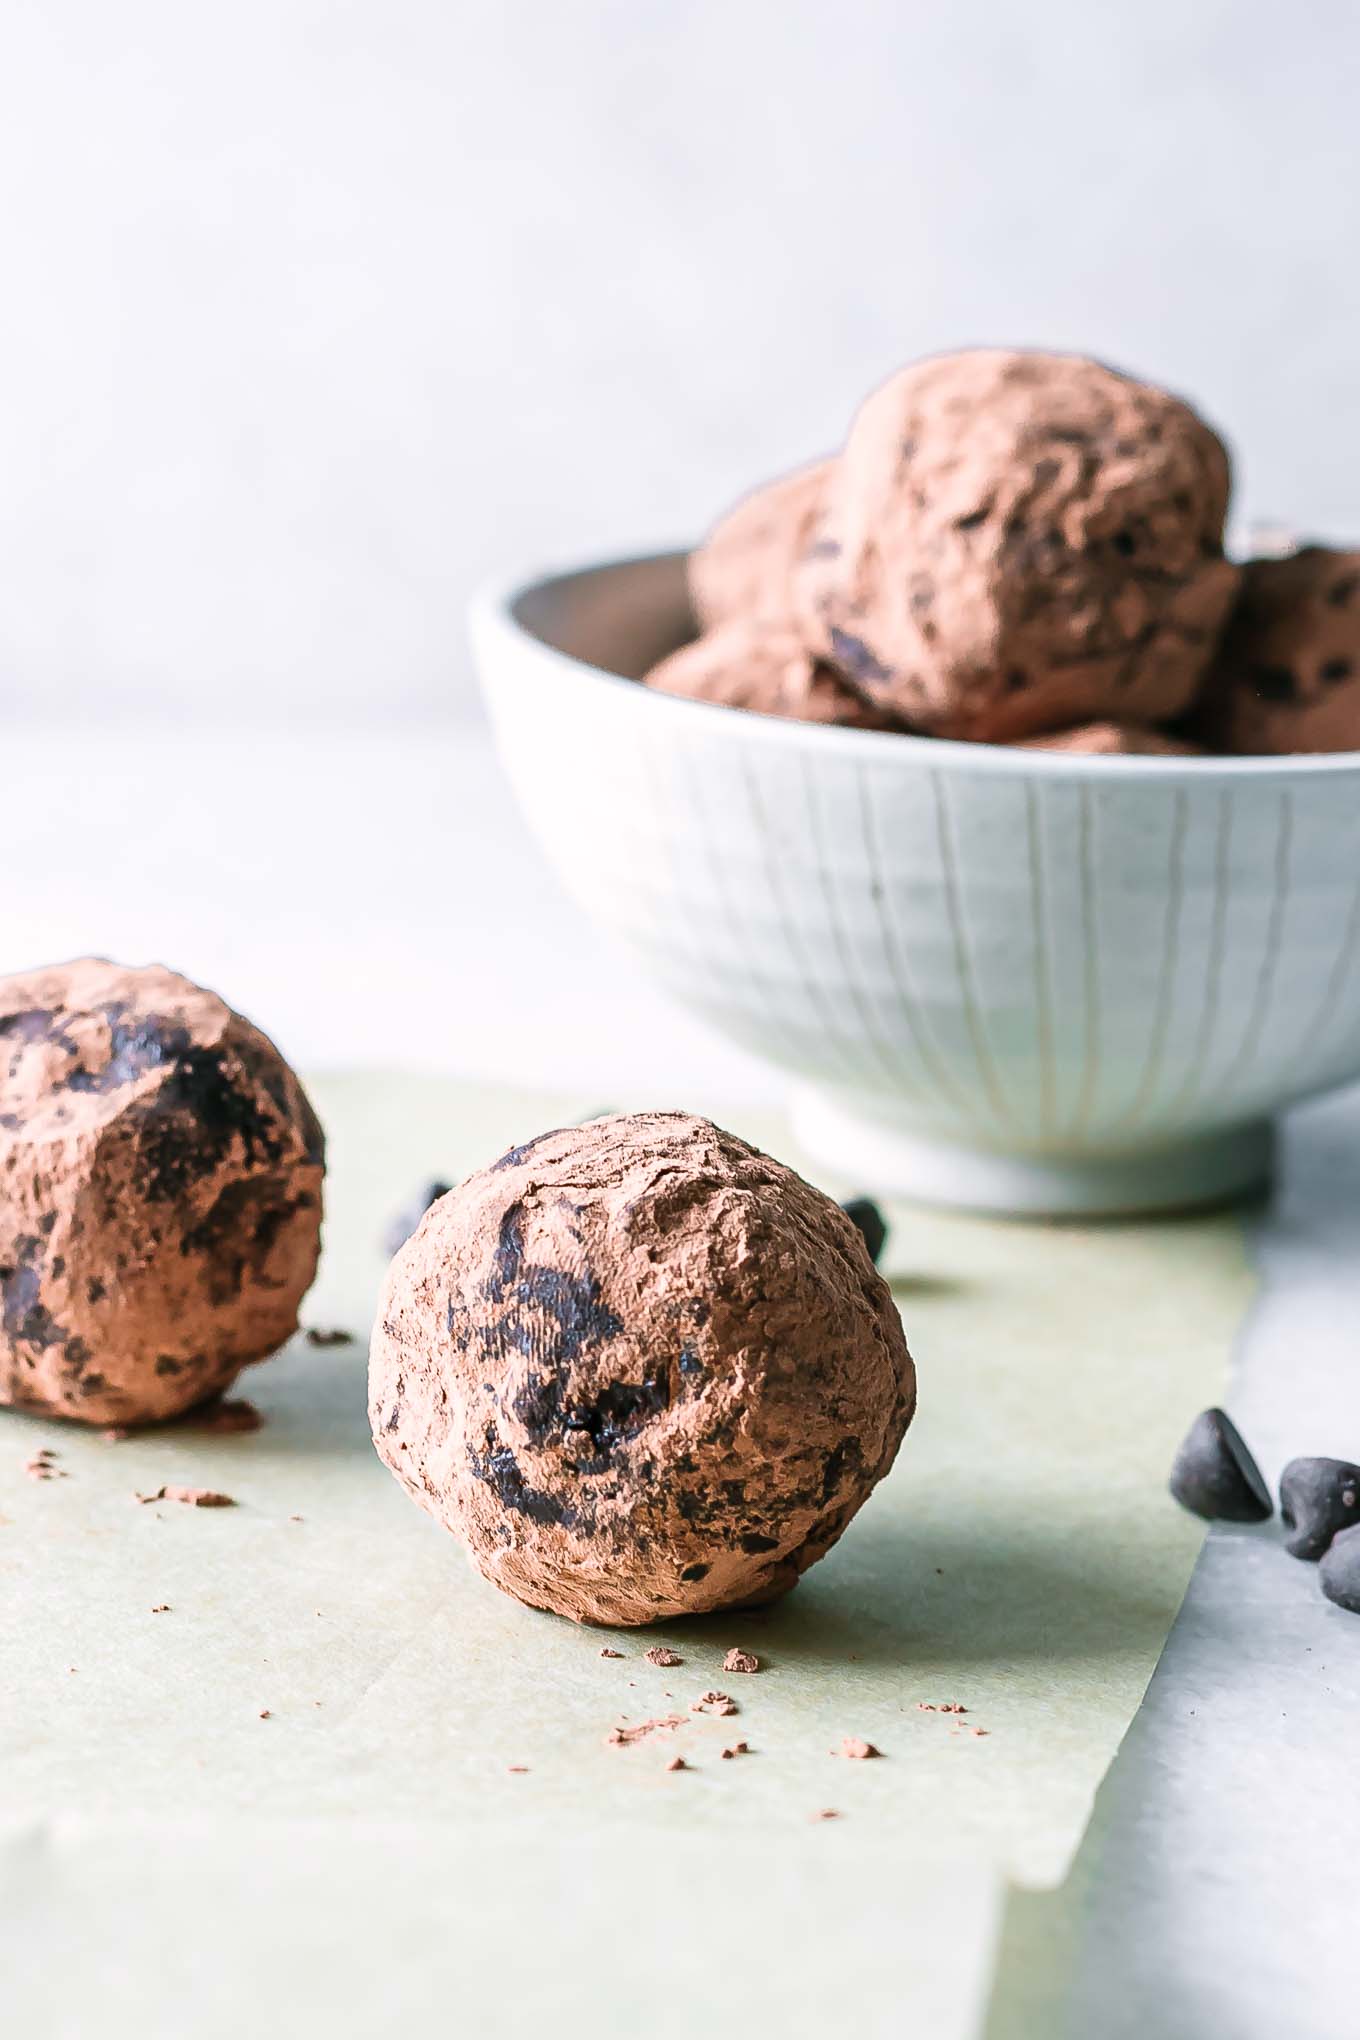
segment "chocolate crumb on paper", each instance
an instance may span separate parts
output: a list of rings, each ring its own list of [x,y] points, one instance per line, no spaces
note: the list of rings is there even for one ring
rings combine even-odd
[[[259,1711],[259,1719],[263,1720],[267,1720],[271,1718],[271,1710],[267,1709],[263,1709]]]
[[[605,1740],[607,1746],[631,1746],[645,1740],[654,1734],[668,1732],[687,1724],[685,1716],[673,1715],[652,1718],[637,1724],[616,1724],[609,1732]]]
[[[657,1667],[668,1668],[683,1664],[683,1659],[679,1654],[665,1646],[658,1645],[648,1648],[644,1654],[646,1661]]]
[[[523,1775],[528,1774],[530,1768],[526,1765],[520,1764],[511,1764],[506,1766],[507,1772],[514,1775]]]
[[[881,1757],[882,1753],[874,1744],[860,1737],[845,1736],[842,1740],[838,1748],[829,1753],[845,1759],[856,1761],[868,1760]]]
[[[831,1808],[822,1808],[808,1817],[815,1822],[836,1820],[842,1817],[838,1809]]]
[[[743,1740],[726,1747],[721,1752],[721,1759],[730,1760],[740,1755],[749,1753],[749,1745]]]
[[[157,1604],[152,1607],[150,1611],[153,1615],[172,1611],[170,1604]]]
[[[310,1326],[304,1330],[304,1338],[307,1344],[319,1348],[335,1347],[355,1343],[355,1335],[343,1328]]]
[[[61,1479],[69,1477],[66,1471],[55,1464],[58,1455],[53,1448],[39,1448],[25,1464],[24,1471],[32,1480],[43,1481]]]
[[[600,1649],[599,1656],[603,1659],[612,1659],[619,1660],[624,1658],[625,1654],[618,1650],[605,1646]]]
[[[222,1492],[210,1489],[172,1484],[168,1484],[150,1493],[135,1492],[135,1499],[140,1505],[165,1501],[179,1503],[199,1508],[223,1508],[236,1506],[235,1498]]]
[[[753,1653],[734,1647],[724,1657],[722,1669],[728,1673],[756,1674],[761,1668],[759,1658]]]
[[[690,1767],[682,1756],[677,1755],[666,1764],[665,1769],[669,1772],[687,1771]]]
[[[729,1695],[719,1691],[711,1690],[701,1695],[699,1699],[690,1704],[690,1712],[708,1713],[720,1716],[731,1716],[739,1713],[739,1708]]]

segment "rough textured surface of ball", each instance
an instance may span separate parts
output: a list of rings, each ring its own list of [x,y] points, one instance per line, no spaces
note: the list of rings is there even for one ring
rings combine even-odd
[[[793,1172],[706,1121],[683,1113],[641,1113],[548,1133],[510,1152],[435,1205],[390,1267],[371,1352],[370,1415],[378,1452],[420,1505],[462,1538],[484,1576],[518,1599],[584,1621],[627,1625],[768,1600],[784,1592],[833,1544],[892,1461],[915,1408],[915,1373],[892,1298],[849,1217]]]
[[[1108,756],[1204,756],[1201,746],[1145,727],[1099,722],[1018,741],[1017,748],[1046,750],[1073,755]]]
[[[228,1386],[244,1365],[270,1354],[291,1334],[318,1261],[324,1155],[321,1129],[298,1081],[271,1042],[213,994],[160,967],[133,969],[95,959],[0,980],[0,1403],[96,1423],[146,1422],[174,1416]]]
[[[806,548],[794,576],[796,611],[810,639],[860,691],[928,734],[1002,742],[1095,719],[1150,723],[1173,719],[1188,706],[1207,667],[1234,593],[1238,571],[1221,555],[1230,466],[1221,441],[1187,406],[1168,394],[1080,357],[981,349],[930,359],[901,370],[861,407],[831,481],[815,546]]]
[[[900,730],[903,726],[897,717],[862,700],[831,666],[818,660],[789,628],[736,619],[715,629],[662,660],[646,677],[646,683],[659,691],[783,718],[880,730]]]
[[[1240,594],[1204,689],[1198,719],[1207,738],[1220,748],[1237,753],[1314,753],[1360,749],[1360,552],[1309,546],[1288,557],[1252,560],[1245,566]]]
[[[835,462],[827,460],[803,468],[753,491],[717,522],[705,542],[689,556],[688,579],[691,604],[701,632],[738,618],[788,624],[793,614],[792,573],[805,550],[816,541],[827,483]]]

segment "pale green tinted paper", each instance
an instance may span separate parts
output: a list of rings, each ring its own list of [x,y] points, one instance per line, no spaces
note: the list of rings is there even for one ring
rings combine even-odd
[[[338,1879],[374,1823],[400,1827],[400,1857],[441,1863],[454,1836],[507,1862],[564,1846],[598,1849],[591,1905],[631,1908],[648,1865],[671,1847],[782,1863],[821,1890],[827,1862],[869,1863],[907,1894],[936,1863],[956,1903],[971,1891],[971,1925],[926,1935],[901,1977],[902,2009],[975,2002],[1000,1875],[1047,1883],[1064,1874],[1099,1781],[1149,1677],[1198,1550],[1198,1528],[1166,1500],[1165,1470],[1190,1415],[1217,1398],[1250,1286],[1237,1222],[1227,1216],[1081,1229],[984,1222],[900,1208],[887,1261],[920,1373],[920,1412],[894,1470],[833,1553],[774,1611],[610,1637],[522,1608],[482,1583],[449,1537],[412,1506],[373,1456],[366,1432],[363,1347],[292,1346],[240,1384],[268,1419],[259,1434],[213,1439],[182,1428],[111,1444],[57,1425],[7,1415],[0,1478],[0,1588],[5,1616],[4,1803],[11,1819],[75,1813],[96,1823],[113,1861],[122,1821],[208,1823],[188,1862],[216,1861],[225,1903],[259,1851],[228,1815],[323,1831]],[[384,1223],[427,1175],[459,1175],[537,1130],[620,1100],[542,1100],[411,1078],[354,1076],[312,1086],[332,1143],[327,1256],[306,1320],[364,1331],[382,1273]],[[692,1718],[674,1737],[620,1750],[604,1741],[614,1721],[678,1711],[714,1684],[735,1692],[737,1719]],[[506,1882],[478,1897],[478,1933],[497,1962],[512,1961],[525,1916]],[[240,1506],[215,1512],[132,1500],[168,1481],[227,1489]],[[784,1938],[775,1887],[754,1876],[742,1888],[756,1941]],[[854,1932],[853,1880],[828,1886],[827,1949]],[[720,1674],[722,1653],[735,1642],[759,1652],[767,1668],[752,1679]],[[53,1445],[68,1479],[33,1483],[21,1468],[36,1446]],[[42,1857],[52,1907],[80,1852],[55,1848]],[[848,1733],[880,1745],[883,1761],[851,1764],[828,1753]],[[641,1662],[644,1644],[665,1637],[686,1662],[665,1672]],[[796,1163],[778,1125],[736,1126]],[[739,1735],[754,1754],[724,1762],[719,1750]],[[965,1716],[922,1711],[921,1703],[961,1702]],[[693,1768],[663,1769],[677,1750]]]

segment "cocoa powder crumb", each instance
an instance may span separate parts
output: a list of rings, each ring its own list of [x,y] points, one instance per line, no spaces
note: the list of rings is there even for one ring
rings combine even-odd
[[[354,1335],[348,1331],[340,1328],[308,1327],[304,1333],[304,1338],[309,1345],[320,1348],[333,1347],[354,1343]]]
[[[267,1720],[271,1718],[271,1710],[267,1709],[262,1709],[259,1713],[260,1720]]]
[[[39,1448],[26,1463],[24,1469],[25,1473],[34,1480],[45,1481],[69,1477],[66,1472],[55,1464],[58,1455],[53,1448]]]
[[[179,1503],[201,1508],[219,1508],[236,1506],[235,1499],[227,1494],[209,1489],[172,1484],[168,1484],[151,1493],[135,1492],[135,1498],[138,1503],[147,1504],[163,1501]]]
[[[657,1667],[668,1668],[680,1665],[683,1661],[680,1655],[666,1646],[655,1645],[646,1650],[644,1654],[646,1661]]]
[[[508,1773],[518,1775],[527,1774],[529,1770],[528,1766],[520,1764],[511,1764],[506,1767]]]
[[[153,1606],[150,1612],[154,1614],[158,1614],[166,1612],[171,1612],[171,1608],[170,1604],[158,1604]]]
[[[621,1659],[626,1655],[620,1651],[606,1646],[600,1649],[599,1656],[604,1659]]]
[[[837,1809],[823,1808],[809,1817],[814,1821],[826,1821],[838,1819],[842,1816]]]
[[[734,1648],[728,1651],[723,1661],[723,1670],[730,1673],[755,1674],[760,1670],[760,1660],[756,1655],[738,1648]]]
[[[630,1746],[643,1740],[655,1733],[671,1731],[685,1724],[685,1718],[676,1714],[650,1719],[635,1725],[619,1724],[612,1728],[606,1738],[606,1744],[616,1746]]]
[[[863,1738],[847,1736],[842,1738],[839,1748],[829,1753],[850,1760],[866,1760],[880,1757],[882,1753],[876,1746]]]
[[[666,1764],[665,1769],[669,1772],[675,1772],[684,1771],[690,1768],[683,1757],[677,1755]]]
[[[737,1705],[726,1693],[710,1690],[690,1705],[693,1712],[709,1713],[721,1716],[730,1716],[739,1713]]]
[[[749,1745],[744,1741],[738,1741],[732,1745],[724,1748],[721,1752],[722,1759],[726,1760],[734,1758],[739,1755],[749,1753]]]

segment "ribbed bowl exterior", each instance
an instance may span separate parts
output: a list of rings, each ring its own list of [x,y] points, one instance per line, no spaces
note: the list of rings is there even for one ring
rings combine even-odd
[[[1360,758],[1235,760],[1077,758],[791,724],[655,695],[629,680],[686,633],[679,555],[562,576],[477,606],[473,640],[503,759],[534,829],[573,894],[675,998],[799,1079],[931,1139],[1014,1155],[1110,1155],[1241,1124],[1360,1074]]]

